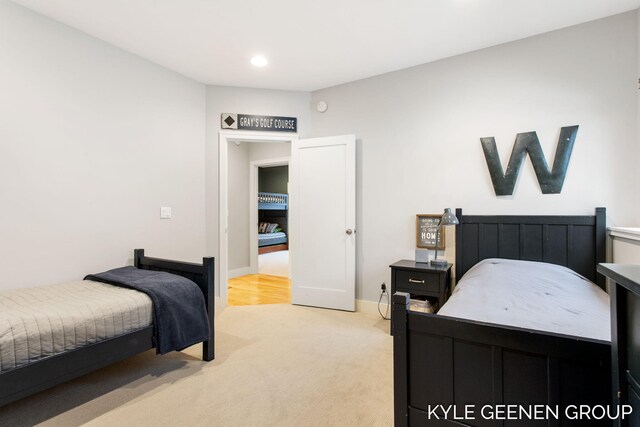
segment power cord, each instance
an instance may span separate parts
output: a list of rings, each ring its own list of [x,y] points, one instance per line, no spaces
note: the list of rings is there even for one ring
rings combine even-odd
[[[381,285],[381,292],[378,303],[378,311],[381,316],[384,320],[390,320],[389,316],[390,300],[389,294],[386,291],[386,283],[383,282]],[[387,305],[386,309],[385,314],[382,314],[382,312],[380,308],[380,305],[382,301],[383,296],[386,296],[387,301]]]

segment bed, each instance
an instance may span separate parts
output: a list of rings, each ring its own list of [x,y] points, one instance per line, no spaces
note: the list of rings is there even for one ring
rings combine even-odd
[[[258,192],[258,215],[259,219],[258,248],[258,253],[262,254],[284,250],[288,250],[288,194],[280,193]]]
[[[258,192],[258,210],[277,210],[284,211],[288,210],[288,194],[280,193],[262,192]]]
[[[258,233],[258,242],[259,240],[258,246],[260,247],[285,244],[287,243],[287,237],[286,233],[282,232],[275,232],[271,233]]]
[[[146,295],[139,292],[92,281],[80,281],[61,285],[47,286],[10,294],[8,298],[4,298],[5,304],[20,303],[13,311],[25,311],[24,319],[35,320],[39,336],[27,333],[26,341],[5,341],[0,360],[0,406],[4,405],[93,371],[131,356],[154,348],[154,310],[150,300]],[[202,360],[211,361],[214,357],[214,258],[203,258],[203,264],[188,263],[145,256],[143,249],[137,249],[134,253],[134,265],[137,269],[171,273],[194,282],[202,293],[205,313],[202,318],[208,325],[202,351]],[[80,319],[83,310],[90,316],[94,316],[91,321],[73,323],[75,318]],[[54,340],[52,329],[62,333],[62,339]],[[29,306],[37,307],[37,311],[29,312]],[[32,348],[25,350],[30,340]],[[50,313],[41,314],[50,307]],[[34,336],[38,340],[34,348]]]
[[[513,420],[486,419],[479,411],[486,405],[494,409],[501,405],[546,405],[563,409],[572,404],[605,405],[610,404],[611,370],[611,348],[607,333],[608,323],[601,324],[595,336],[591,333],[592,324],[580,329],[546,328],[557,299],[552,296],[563,287],[548,292],[543,309],[538,310],[539,322],[532,322],[530,318],[507,325],[498,322],[516,317],[499,313],[488,322],[480,304],[471,305],[487,297],[474,294],[472,285],[465,291],[465,272],[471,280],[483,263],[493,267],[491,259],[541,262],[566,267],[565,274],[586,278],[593,283],[587,292],[598,295],[594,303],[601,311],[591,323],[607,318],[606,297],[602,297],[605,279],[596,272],[597,263],[605,261],[605,208],[597,208],[594,216],[464,216],[459,208],[456,213],[460,223],[456,229],[456,278],[462,278],[459,288],[437,314],[408,311],[409,296],[404,294],[393,295],[394,337],[394,417],[396,426],[415,425],[528,425],[570,425],[571,421],[559,414],[559,420],[550,415],[544,420],[530,420],[521,424]],[[502,292],[482,275],[479,280],[487,284],[497,301],[508,300],[517,289]],[[432,412],[436,405],[453,405],[459,412]],[[476,409],[473,417],[460,416],[465,404]],[[603,421],[581,420],[572,422],[576,425],[601,425]],[[527,301],[533,306],[542,304],[533,300]],[[535,306],[529,316],[536,316]],[[467,296],[459,305],[462,294]]]

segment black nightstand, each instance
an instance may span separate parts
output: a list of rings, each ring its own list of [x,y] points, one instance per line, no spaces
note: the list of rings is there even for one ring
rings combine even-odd
[[[442,267],[431,266],[429,263],[417,263],[411,260],[401,260],[391,265],[391,297],[397,292],[405,292],[411,295],[419,295],[437,299],[434,309],[435,313],[445,303],[451,290],[451,269],[454,264],[448,264]],[[392,308],[391,323],[391,331],[393,331],[393,310]]]

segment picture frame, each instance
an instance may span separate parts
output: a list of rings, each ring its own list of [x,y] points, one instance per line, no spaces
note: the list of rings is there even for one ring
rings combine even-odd
[[[436,237],[438,241],[438,250],[445,250],[445,237],[442,226],[438,231],[438,225],[442,217],[442,214],[416,214],[416,247],[435,250],[436,248]],[[436,233],[440,233],[438,237]]]

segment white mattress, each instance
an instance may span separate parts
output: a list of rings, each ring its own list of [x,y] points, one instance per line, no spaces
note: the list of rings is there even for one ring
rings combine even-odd
[[[580,275],[565,267],[546,263],[499,259],[486,259],[469,269],[457,285],[449,300],[443,306],[437,314],[473,320],[519,327],[601,340],[610,341],[610,314],[608,294]]]
[[[152,324],[152,302],[148,296],[138,291],[91,281],[77,281],[77,282],[0,292],[0,373],[34,362],[38,360],[140,329]]]

